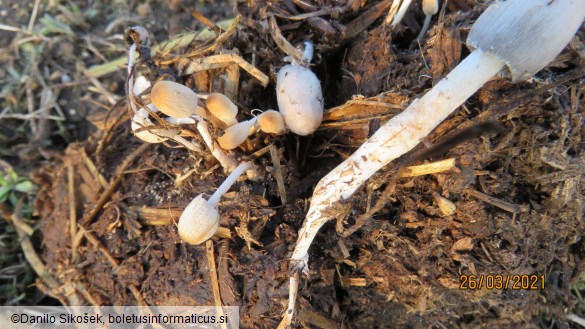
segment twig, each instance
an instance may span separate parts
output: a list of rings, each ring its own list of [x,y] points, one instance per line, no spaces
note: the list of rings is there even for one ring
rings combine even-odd
[[[522,207],[496,198],[475,190],[471,189],[465,189],[464,192],[482,201],[490,204],[503,210],[513,213],[521,213]]]
[[[206,144],[211,152],[218,161],[223,168],[228,172],[232,172],[238,165],[238,163],[235,158],[228,156],[218,144],[212,137],[210,133],[206,122],[202,119],[197,122],[197,129]]]
[[[31,33],[22,29],[8,25],[4,24],[0,24],[0,30],[8,31],[12,32],[16,32],[21,33],[28,34],[30,35]]]
[[[77,234],[77,220],[76,207],[75,192],[74,169],[72,164],[70,160],[66,160],[66,164],[68,181],[68,198],[69,212],[70,234],[72,243],[71,252],[72,263],[74,264],[76,260],[77,256],[77,251],[75,247],[75,238]]]
[[[282,171],[282,167],[280,163],[280,158],[278,154],[278,151],[275,145],[271,144],[269,147],[272,160],[274,167],[274,176],[276,180],[279,194],[281,201],[283,205],[287,204],[286,188],[285,185]]]
[[[155,226],[164,225],[170,225],[174,223],[174,219],[179,218],[184,209],[176,208],[160,208],[140,206],[128,206],[129,210],[137,213],[138,217],[144,224],[149,225]],[[229,228],[220,226],[214,235],[214,237],[225,239],[231,239],[232,235]]]
[[[401,173],[400,177],[413,177],[444,172],[455,168],[455,158],[446,159],[421,165],[413,166],[409,166],[405,168],[403,173]]]
[[[218,279],[217,274],[214,251],[214,245],[212,239],[206,241],[206,252],[208,263],[209,270],[212,289],[217,313],[219,317],[223,317],[225,313],[224,314],[221,298]],[[227,325],[222,322],[221,326],[222,329],[227,329]]]
[[[286,329],[291,324],[294,313],[294,306],[296,302],[300,277],[300,272],[296,271],[289,279],[289,305],[277,329]]]
[[[118,100],[116,96],[107,90],[98,79],[93,76],[88,70],[83,69],[83,73],[91,82],[99,94],[100,94],[107,100],[110,105],[112,105],[116,104]]]
[[[220,34],[213,42],[211,45],[203,47],[203,48],[195,50],[187,54],[178,57],[171,60],[161,62],[162,65],[168,65],[173,63],[183,58],[190,58],[202,55],[209,52],[212,52],[233,34],[236,30],[236,28],[239,23],[241,16],[237,15],[231,22],[231,24],[224,33]],[[223,21],[216,25],[220,28],[219,24],[222,24]]]
[[[35,1],[31,15],[29,21],[28,25],[27,30],[28,33],[32,33],[32,29],[33,29],[37,14],[38,14],[39,4],[40,4],[40,0],[35,0]]]
[[[576,314],[571,313],[567,315],[567,319],[579,325],[584,328],[585,328],[585,319],[576,315]]]
[[[259,81],[265,88],[269,82],[268,76],[236,54],[226,53],[227,54],[222,54],[198,58],[191,61],[185,69],[184,74],[191,74],[195,72],[212,69],[225,67],[228,62],[237,64]]]
[[[346,32],[343,39],[343,43],[348,42],[357,36],[364,31],[385,12],[386,9],[391,5],[390,0],[385,0],[378,3],[370,8],[366,10],[358,17],[347,24]],[[398,1],[400,0],[393,0]]]
[[[282,34],[273,15],[269,17],[270,30],[272,38],[280,49],[298,63],[303,63],[307,60],[303,60],[303,56],[300,50],[296,49]]]
[[[89,157],[86,152],[84,148],[82,148],[81,151],[82,157],[86,167],[92,175],[93,174],[97,179],[97,180],[102,188],[107,188],[108,186],[108,182],[98,170],[93,161]]]

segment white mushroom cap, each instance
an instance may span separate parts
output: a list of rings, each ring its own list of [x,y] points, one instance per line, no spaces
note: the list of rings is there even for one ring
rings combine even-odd
[[[320,82],[314,73],[308,68],[298,65],[291,64],[284,67],[278,73],[276,87],[278,106],[288,128],[294,133],[298,135],[309,135],[315,132],[320,125],[323,117],[323,97]]]
[[[479,48],[485,52],[489,52],[495,55],[507,65],[512,75],[512,82],[529,78],[548,64],[564,49],[582,23],[585,16],[585,0],[509,0],[504,2],[498,1],[486,9],[473,26],[467,40],[467,44],[471,49]]]
[[[178,233],[185,242],[196,245],[206,241],[214,235],[219,226],[219,221],[220,217],[217,206],[221,197],[225,194],[236,181],[244,172],[252,167],[252,162],[241,162],[217,189],[209,199],[205,200],[201,194],[190,202],[181,215],[178,224]]]
[[[178,233],[185,242],[196,245],[206,241],[214,235],[218,228],[220,216],[216,205],[210,203],[204,199],[202,195],[199,195],[189,203],[179,219],[178,226]]]

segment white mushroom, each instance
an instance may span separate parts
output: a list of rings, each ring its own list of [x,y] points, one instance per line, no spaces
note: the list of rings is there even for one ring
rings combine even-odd
[[[417,38],[418,40],[422,40],[429,26],[432,16],[436,14],[438,12],[439,8],[439,4],[438,0],[422,0],[422,8],[425,15],[425,19],[422,27]]]
[[[323,117],[323,97],[320,82],[314,73],[307,67],[293,61],[292,63],[283,67],[279,72],[277,76],[277,84],[276,88],[278,105],[280,111],[288,128],[294,133],[298,135],[309,135],[315,132],[320,125]],[[313,46],[311,42],[305,42],[305,49],[303,59],[309,63],[313,55]]]
[[[220,199],[230,188],[244,172],[252,167],[252,162],[243,162],[237,166],[234,170],[225,180],[208,200],[204,200],[203,195],[198,196],[190,202],[181,215],[178,224],[178,233],[185,242],[196,245],[204,242],[213,236],[219,227],[219,214],[217,206]]]
[[[133,89],[133,93],[138,96],[139,95],[147,89],[150,88],[151,84],[144,76],[141,75],[135,78]]]

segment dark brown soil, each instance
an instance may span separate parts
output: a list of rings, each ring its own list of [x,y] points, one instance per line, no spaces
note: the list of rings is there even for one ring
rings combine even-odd
[[[351,200],[348,215],[323,226],[310,251],[309,272],[301,281],[294,327],[355,328],[483,328],[512,327],[569,328],[568,312],[584,316],[585,304],[582,300],[585,247],[582,240],[585,157],[585,78],[582,48],[583,27],[569,47],[531,81],[513,84],[501,78],[493,79],[435,130],[415,151],[421,151],[476,123],[492,119],[506,129],[463,142],[446,153],[416,164],[455,157],[457,168],[438,174],[400,179],[391,193],[383,192],[401,163],[407,163],[408,155],[376,175]],[[470,26],[485,7],[471,0],[458,0],[433,20],[432,28],[419,47],[414,39],[424,17],[418,2],[411,7],[400,30],[393,32],[382,23],[390,1],[343,1],[346,6],[327,1],[312,8],[302,8],[307,2],[238,2],[242,28],[216,52],[234,50],[272,78],[265,89],[248,73],[241,73],[238,98],[241,118],[249,117],[251,108],[277,108],[274,92],[276,71],[285,64],[282,52],[271,37],[267,17],[273,14],[285,37],[294,44],[309,38],[315,43],[317,56],[314,69],[323,83],[327,112],[323,127],[312,137],[256,135],[247,145],[234,151],[240,159],[252,158],[262,171],[260,180],[238,182],[220,203],[221,225],[230,230],[231,238],[214,238],[221,297],[225,305],[240,305],[241,328],[272,328],[277,326],[288,301],[288,258],[293,249],[316,183],[398,110],[429,89],[469,53],[463,43]],[[35,205],[40,217],[43,259],[50,272],[89,305],[208,305],[214,303],[205,248],[182,243],[174,224],[184,207],[198,194],[210,195],[226,176],[212,157],[200,157],[170,144],[152,145],[136,151],[143,144],[131,134],[124,102],[111,107],[111,128],[87,130],[88,138],[70,145],[36,172],[36,181],[41,187]],[[189,86],[208,86],[203,92],[219,90],[218,77],[225,72],[218,68],[203,75],[175,77]],[[269,152],[256,158],[251,154],[271,144],[277,146],[287,193],[287,204],[282,204],[276,181],[278,173]],[[353,234],[343,237],[343,232],[382,197],[389,198],[386,205]],[[497,275],[511,283],[507,289],[473,287],[475,277],[486,285]],[[72,240],[70,228],[72,201],[76,220],[95,240],[83,234]],[[143,69],[154,81],[164,68],[174,76],[179,71],[176,64],[164,66],[155,58],[158,69]],[[163,10],[172,18],[196,26],[180,7]],[[329,8],[333,14],[295,20],[287,17]],[[457,207],[453,214],[444,214],[438,203],[446,199]],[[153,29],[153,39],[160,41],[168,28],[147,27]],[[204,13],[214,20],[224,16],[218,8]],[[110,193],[105,191],[118,177],[122,177]],[[131,156],[136,158],[120,170],[120,165]],[[178,185],[177,178],[191,171]],[[76,198],[70,200],[70,183]]]

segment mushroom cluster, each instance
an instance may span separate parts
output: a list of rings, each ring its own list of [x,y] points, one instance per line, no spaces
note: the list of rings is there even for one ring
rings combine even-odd
[[[313,54],[313,44],[305,41],[303,54],[299,62],[293,60],[279,71],[277,78],[277,98],[280,111],[270,110],[252,110],[253,117],[238,122],[238,108],[235,103],[223,94],[215,92],[206,96],[200,95],[185,85],[170,80],[160,80],[153,84],[142,76],[134,77],[135,52],[141,40],[134,40],[129,49],[127,94],[132,112],[131,128],[136,137],[148,143],[159,143],[172,140],[198,153],[203,151],[201,146],[181,136],[182,130],[181,125],[195,125],[208,148],[230,175],[209,200],[205,200],[201,194],[192,200],[181,215],[178,226],[179,234],[186,243],[199,244],[213,236],[219,225],[219,217],[217,206],[219,199],[241,174],[248,170],[248,178],[253,166],[249,161],[238,165],[234,157],[226,155],[223,151],[236,149],[246,141],[248,137],[258,131],[277,135],[284,134],[288,129],[297,135],[308,135],[314,133],[321,123],[323,116],[323,100],[320,82],[309,67]],[[149,38],[145,28],[135,27],[141,38]],[[208,123],[212,123],[218,133],[215,139],[208,128]]]
[[[139,109],[132,120],[132,129],[137,137],[148,143],[158,143],[167,140],[156,133],[156,127],[149,118],[149,113],[162,113],[168,116],[164,120],[169,123],[177,125],[184,124],[194,124],[200,119],[211,120],[223,133],[216,139],[222,149],[227,150],[235,149],[244,142],[252,134],[258,130],[271,134],[282,134],[286,131],[283,117],[279,112],[272,110],[265,111],[256,117],[241,122],[237,121],[238,108],[229,98],[222,94],[217,92],[209,94],[205,100],[205,107],[199,105],[199,99],[203,98],[188,87],[172,81],[159,81],[152,86],[150,93],[151,104],[147,105],[148,110],[144,108]],[[150,88],[150,83],[142,77],[138,77],[132,91],[138,95]],[[150,128],[149,130],[139,129],[143,127]]]

